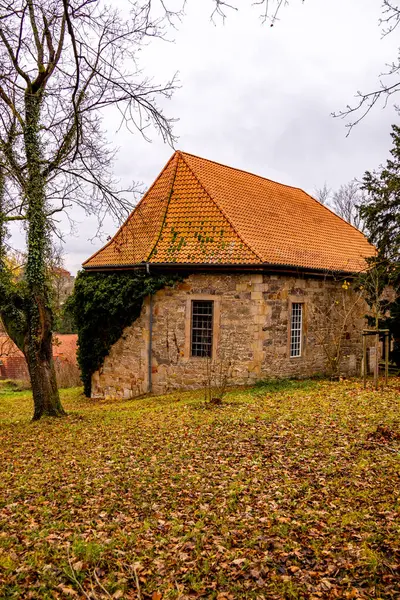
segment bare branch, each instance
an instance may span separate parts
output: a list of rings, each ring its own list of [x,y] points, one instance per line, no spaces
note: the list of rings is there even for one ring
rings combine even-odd
[[[37,62],[39,73],[44,72],[45,70],[43,62],[44,59],[43,48],[39,35],[38,28],[36,22],[36,18],[34,6],[32,0],[27,0],[31,25],[32,30],[37,52]]]
[[[7,106],[11,109],[12,113],[18,120],[21,126],[23,126],[24,122],[19,112],[16,107],[16,106],[9,97],[2,86],[0,84],[0,97]]]
[[[359,207],[363,202],[364,198],[364,194],[359,183],[355,180],[353,180],[348,183],[341,186],[332,196],[332,208],[337,214],[361,231],[364,229],[364,223],[360,216]]]
[[[72,93],[72,102],[74,110],[74,119],[76,132],[76,148],[75,153],[73,160],[76,158],[76,154],[78,150],[80,133],[78,107],[77,108],[76,97],[79,89],[80,77],[80,65],[77,46],[75,34],[71,21],[69,13],[69,0],[63,0],[64,12],[65,20],[67,24],[68,31],[71,41],[72,45],[76,71],[75,72],[75,82],[74,87]]]
[[[345,110],[332,113],[332,116],[341,118],[345,118],[353,114],[361,114],[355,120],[345,124],[348,129],[347,137],[349,136],[353,128],[361,122],[378,102],[382,97],[384,101],[384,107],[386,107],[390,96],[400,90],[400,81],[387,87],[381,80],[381,88],[372,92],[365,94],[359,91],[356,96],[359,100],[357,104],[353,106],[348,105]]]
[[[379,88],[367,93],[358,91],[356,95],[357,102],[353,105],[349,105],[343,110],[333,113],[333,117],[348,118],[352,119],[346,124],[348,131],[347,136],[351,133],[352,129],[363,120],[376,105],[380,101],[382,101],[384,109],[393,95],[400,90],[400,82],[398,77],[400,70],[400,50],[396,60],[387,66],[387,71],[380,75]],[[385,37],[396,30],[400,22],[400,9],[399,5],[391,0],[383,0],[382,7],[383,17],[379,20],[379,24],[382,30],[382,37]],[[396,81],[392,83],[393,76],[396,76]]]
[[[328,206],[330,203],[332,193],[332,189],[328,187],[327,183],[325,182],[322,188],[316,188],[315,191],[315,196],[316,198],[320,203]]]
[[[0,26],[0,38],[4,45],[7,50],[10,57],[13,65],[16,71],[27,83],[30,87],[31,81],[28,74],[22,69],[18,63],[17,57],[14,54],[11,46],[7,38],[1,25]]]
[[[23,221],[27,220],[27,217],[25,216],[15,215],[17,216],[4,216],[3,219],[5,222],[18,221]]]

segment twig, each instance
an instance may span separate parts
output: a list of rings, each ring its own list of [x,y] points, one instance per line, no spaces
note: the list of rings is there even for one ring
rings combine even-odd
[[[133,569],[135,580],[137,590],[138,594],[138,600],[142,600],[142,597],[140,588],[140,584],[136,569],[136,568],[133,564]]]
[[[108,598],[112,598],[112,596],[110,594],[102,584],[97,576],[96,569],[94,569],[93,572],[94,577],[96,581],[99,586],[104,592]]]
[[[384,444],[375,441],[369,440],[368,439],[368,443],[373,444],[377,446],[381,447],[396,454],[400,454],[400,451],[393,448]]]
[[[67,556],[68,562],[72,575],[69,574],[65,571],[67,575],[78,587],[84,596],[89,600],[93,600],[85,591],[83,588],[76,575],[76,572],[72,565],[69,553],[69,547],[67,547]]]

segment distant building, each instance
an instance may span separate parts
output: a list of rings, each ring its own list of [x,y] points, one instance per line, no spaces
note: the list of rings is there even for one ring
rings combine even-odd
[[[58,267],[54,267],[52,271],[53,279],[53,285],[55,290],[56,296],[56,303],[58,308],[62,307],[66,300],[71,294],[74,288],[75,278],[70,272],[63,268]]]
[[[14,380],[29,381],[29,374],[27,364],[23,354],[6,334],[0,335],[0,379],[9,379]],[[77,347],[77,334],[54,334],[53,339],[53,355],[57,374],[67,370],[74,379],[75,385],[79,385],[79,372],[76,355]]]

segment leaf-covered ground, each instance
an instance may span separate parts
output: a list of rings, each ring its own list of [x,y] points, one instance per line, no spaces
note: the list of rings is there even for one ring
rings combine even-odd
[[[395,378],[385,392],[364,391],[359,382],[289,382],[230,392],[222,407],[205,407],[201,393],[185,393],[127,402],[87,401],[77,389],[62,393],[69,416],[62,420],[30,423],[31,401],[29,392],[0,393],[0,598],[120,598],[124,599],[247,598],[400,598],[400,470],[400,380]]]

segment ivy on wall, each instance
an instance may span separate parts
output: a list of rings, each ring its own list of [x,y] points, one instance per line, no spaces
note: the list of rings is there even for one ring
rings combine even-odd
[[[85,395],[90,398],[91,390],[91,375],[101,367],[113,344],[117,342],[125,328],[133,323],[140,315],[144,298],[164,287],[173,285],[182,278],[176,275],[150,275],[141,271],[121,272],[103,272],[93,273],[80,271],[77,276],[73,293],[68,301],[68,310],[73,316],[78,332],[78,361],[80,366]]]

